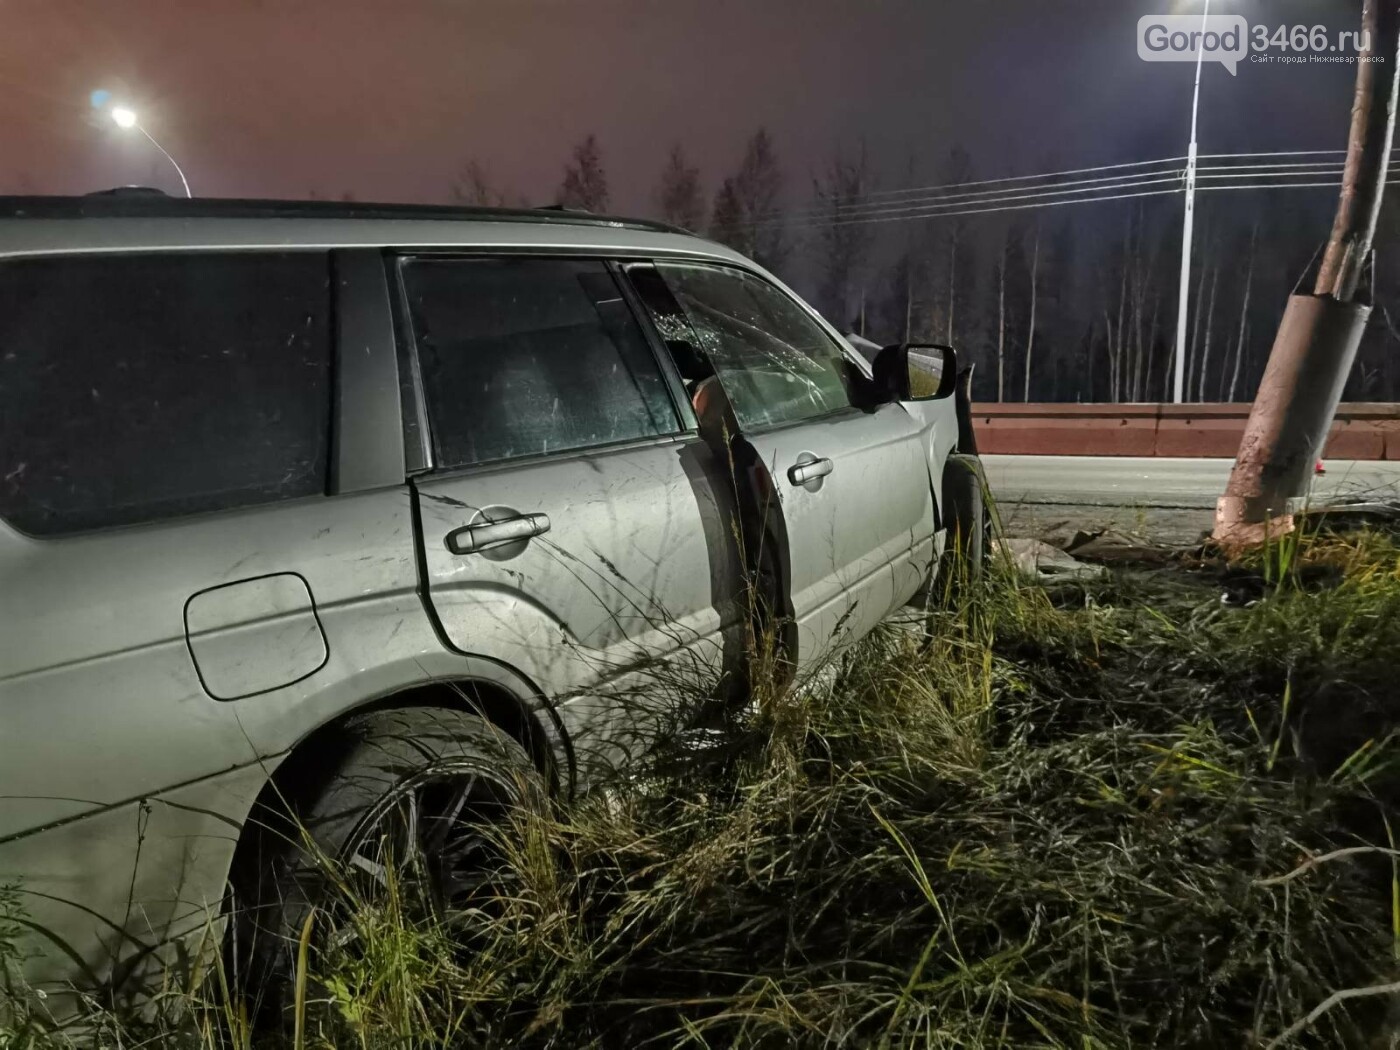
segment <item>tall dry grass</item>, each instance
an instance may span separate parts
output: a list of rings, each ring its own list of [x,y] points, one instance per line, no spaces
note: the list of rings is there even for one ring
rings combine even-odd
[[[1400,724],[1400,552],[1391,538],[1369,535],[1308,541],[1259,572],[1264,599],[1246,610],[1221,606],[1218,565],[1126,569],[1057,601],[1001,570],[954,588],[928,634],[886,627],[824,675],[793,689],[769,691],[700,747],[673,741],[577,802],[521,813],[493,831],[497,859],[476,909],[442,919],[414,899],[411,879],[365,894],[344,878],[335,938],[306,936],[292,1027],[257,1038],[220,975],[144,1018],[99,1018],[109,1045],[412,1047],[1219,1047],[1392,1045],[1390,1013],[1400,945],[1400,894],[1389,837],[1397,783],[1393,735]],[[6,1046],[47,1047],[58,1041],[16,1012]]]

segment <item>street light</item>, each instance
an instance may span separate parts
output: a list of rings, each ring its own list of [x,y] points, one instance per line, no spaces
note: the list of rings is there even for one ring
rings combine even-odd
[[[132,109],[122,106],[113,106],[110,111],[111,118],[121,129],[129,129],[134,128],[142,133],[155,147],[174,167],[181,180],[187,198],[192,197],[189,185],[181,168],[171,155],[162,147],[138,121],[136,113]]]
[[[1194,211],[1197,173],[1197,122],[1205,32],[1209,10],[1209,0],[1205,0],[1202,17],[1201,33],[1198,39],[1194,88],[1192,104],[1190,137],[1185,175],[1185,198],[1177,327],[1173,392],[1175,403],[1182,403],[1184,399],[1186,341],[1189,310],[1189,292]]]

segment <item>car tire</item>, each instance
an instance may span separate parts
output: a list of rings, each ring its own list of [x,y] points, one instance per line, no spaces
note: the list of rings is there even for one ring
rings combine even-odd
[[[397,824],[401,806],[421,811],[416,824],[423,835],[441,833],[444,844],[453,833],[503,818],[510,807],[527,806],[542,810],[548,804],[545,782],[522,745],[483,719],[458,710],[426,707],[372,712],[347,722],[331,744],[334,769],[301,804],[279,801],[254,817],[263,835],[250,870],[234,876],[234,900],[242,909],[235,915],[237,978],[261,1027],[287,1026],[296,974],[298,938],[314,909],[331,916],[337,906],[335,884],[346,873],[364,873],[374,879],[374,864],[393,855],[382,847],[378,860],[371,856],[371,838],[391,820]],[[424,838],[420,868],[446,878],[440,866],[470,859],[429,856],[432,846]],[[428,798],[431,794],[453,812],[428,823]],[[424,894],[448,893],[446,885]],[[453,792],[461,792],[464,801],[455,804]],[[467,826],[468,809],[477,822]]]
[[[986,500],[986,483],[980,459],[972,455],[951,455],[946,462],[942,478],[943,503],[947,536],[942,572],[949,573],[948,582],[956,587],[964,582],[974,584],[981,580],[991,549],[993,519]]]

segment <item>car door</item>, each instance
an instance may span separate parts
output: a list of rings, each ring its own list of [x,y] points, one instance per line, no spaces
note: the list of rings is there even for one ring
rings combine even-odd
[[[432,467],[415,478],[422,568],[432,609],[448,642],[459,650],[502,660],[530,678],[548,698],[565,701],[562,715],[579,751],[599,728],[595,699],[628,722],[624,693],[647,707],[667,692],[709,689],[725,669],[725,596],[735,588],[721,529],[728,515],[709,455],[683,422],[663,367],[607,264],[597,259],[405,256],[396,266],[431,445]]]
[[[932,558],[934,512],[920,424],[899,404],[860,408],[863,371],[806,307],[778,286],[752,271],[704,263],[656,262],[655,267],[688,322],[691,340],[711,365],[728,398],[741,433],[769,469],[787,534],[790,605],[797,623],[798,669],[809,669],[847,643],[866,635],[882,618],[916,592],[928,576]],[[675,328],[674,321],[661,317],[659,326]]]

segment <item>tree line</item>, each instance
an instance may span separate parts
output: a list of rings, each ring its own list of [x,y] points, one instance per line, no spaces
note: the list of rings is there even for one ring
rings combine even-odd
[[[671,145],[658,171],[649,209],[654,217],[729,245],[792,284],[838,328],[880,342],[947,342],[973,367],[974,398],[990,401],[1157,401],[1171,398],[1180,246],[1181,200],[1176,196],[896,221],[862,222],[881,183],[864,148],[839,149],[799,187],[788,178],[772,134],[760,127],[748,138],[735,168],[707,193],[700,170],[679,143]],[[1288,195],[1252,192],[1198,198],[1186,362],[1187,401],[1250,401],[1283,306],[1325,236],[1332,199],[1329,191],[1286,191]],[[1376,244],[1375,313],[1346,392],[1349,400],[1400,401],[1400,206],[1387,205]],[[590,133],[571,149],[555,198],[562,207],[605,213],[611,204],[606,169],[598,139]],[[474,162],[464,168],[452,186],[455,201],[483,205],[525,204],[495,186]],[[935,183],[952,191],[977,179],[976,166],[968,151],[954,145],[934,171]],[[899,184],[914,179],[912,163]]]

